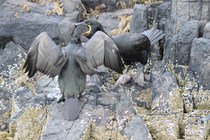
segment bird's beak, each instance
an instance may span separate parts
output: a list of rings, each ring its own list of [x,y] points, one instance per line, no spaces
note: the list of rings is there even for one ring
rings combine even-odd
[[[87,31],[83,33],[84,36],[88,36],[90,34],[92,29],[90,25],[85,23],[86,22],[78,22],[80,23],[75,23],[75,26],[84,25],[82,26],[87,26],[88,27],[88,31]]]

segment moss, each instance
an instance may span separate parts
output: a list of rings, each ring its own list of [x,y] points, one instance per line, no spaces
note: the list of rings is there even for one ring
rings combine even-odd
[[[115,29],[111,31],[111,35],[117,35],[122,34],[128,32],[129,32],[130,28],[131,16],[127,15],[121,15],[123,16],[118,16],[118,18],[120,21],[120,22],[117,29]]]
[[[207,123],[201,123],[200,121],[201,117],[202,117],[206,116],[210,114],[210,110],[194,110],[193,112],[187,113],[184,114],[183,119],[180,124],[180,128],[181,134],[187,138],[188,139],[195,139],[195,135],[198,139],[200,136],[200,139],[202,134],[203,135],[202,137],[207,137],[205,133],[209,130],[209,124]],[[202,132],[199,132],[200,131]]]
[[[183,113],[184,111],[182,98],[180,92],[180,90],[179,89],[175,89],[177,90],[173,91],[173,95],[174,94],[171,99],[171,104],[170,102],[171,106],[171,110],[174,112],[176,112],[181,113],[179,112]]]
[[[193,94],[194,105],[195,109],[201,109],[205,110],[210,109],[210,92],[209,90],[205,90],[205,91],[201,89],[200,89],[197,94]]]
[[[17,121],[16,128],[17,128],[16,131],[14,139],[16,140],[20,139],[22,140],[31,139],[36,140],[40,139],[40,138],[42,131],[43,127],[46,123],[47,112],[45,107],[41,106],[34,108],[26,108],[23,113]]]
[[[152,96],[151,89],[147,88],[149,89],[142,90],[140,91],[138,96],[134,98],[134,100],[137,104],[137,108],[141,113],[142,115],[142,110],[144,113],[144,109],[146,109],[145,111],[149,109],[151,109]]]
[[[202,140],[206,140],[208,136],[209,130],[209,125],[205,124],[194,123],[192,124],[187,124],[185,130],[185,139],[195,140],[196,139]]]
[[[151,132],[152,137],[154,140],[158,139],[157,140],[161,139],[168,140],[177,140],[179,137],[179,125],[180,117],[178,117],[174,114],[171,114],[167,115],[154,115],[148,116],[146,123],[150,132]]]
[[[112,127],[116,125],[111,124],[109,127],[108,125],[102,126],[96,126],[92,121],[89,125],[89,127],[87,128],[83,137],[83,140],[110,140],[108,139],[115,140],[127,140],[129,139],[125,136],[122,136],[116,127]]]
[[[131,0],[127,2],[122,1],[118,1],[116,4],[117,9],[123,9],[130,8],[134,7],[135,4],[148,4],[161,3],[164,1],[162,0]]]
[[[16,126],[15,124],[10,124],[10,128],[9,131],[0,131],[0,140],[13,140],[14,138],[14,137]]]
[[[143,100],[147,102],[151,102],[152,98],[152,96],[151,89],[145,89],[147,90],[143,90],[139,93],[139,97],[142,101]]]
[[[8,111],[1,115],[0,116],[0,125],[1,127],[10,117],[11,113],[9,109]],[[1,129],[3,128],[0,127],[0,128]]]

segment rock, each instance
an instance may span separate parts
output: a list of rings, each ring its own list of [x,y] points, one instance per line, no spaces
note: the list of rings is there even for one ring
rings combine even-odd
[[[120,98],[120,97],[119,93],[112,92],[108,93],[104,93],[102,92],[98,94],[97,97],[97,105],[102,105],[102,106],[110,108],[111,110],[116,107],[114,106],[119,102]]]
[[[41,78],[36,81],[36,85],[35,90],[36,88],[36,93],[42,95],[46,97],[47,102],[50,101],[56,101],[54,100],[58,101],[61,98],[62,94],[61,95],[60,90],[58,84],[58,77],[53,78],[49,78],[49,77],[45,75],[41,77],[39,77]]]
[[[209,120],[203,121],[210,113],[209,110],[195,110],[195,111],[184,115],[183,122],[181,129],[184,129],[184,135],[185,139],[199,139],[203,140],[207,139],[209,130],[209,126],[208,121]]]
[[[14,139],[25,139],[27,137],[29,139],[39,139],[42,132],[43,127],[46,122],[47,112],[46,108],[42,106],[37,106],[36,108],[30,107],[26,107],[24,110],[24,111],[19,118],[18,120],[17,118],[16,127],[17,127],[16,130],[14,137]]]
[[[146,123],[151,133],[153,139],[174,139],[174,140],[179,138],[179,124],[180,116],[179,116],[176,114],[164,114],[162,115],[152,115],[148,117],[148,120],[146,120]]]
[[[148,29],[147,15],[147,11],[146,11],[148,7],[149,6],[147,6],[140,4],[136,4],[134,7],[133,15],[132,16],[131,25],[130,25],[131,27],[130,32],[135,33],[139,33],[143,32],[143,31]]]
[[[182,96],[184,107],[184,112],[187,113],[194,111],[193,110],[193,106],[194,108],[193,103],[193,94],[192,96],[193,92],[192,94],[189,90],[185,90],[182,94]]]
[[[153,82],[160,77],[161,77],[161,76],[166,70],[166,63],[163,61],[157,61],[154,65],[152,69],[151,76],[152,74],[152,82]]]
[[[70,121],[64,120],[64,118],[62,114],[62,109],[63,105],[62,103],[58,104],[57,103],[50,106],[49,107],[50,114],[47,119],[47,122],[45,128],[42,133],[41,139],[43,140],[47,140],[49,139],[53,140],[62,139],[81,139],[84,135],[86,129],[88,128],[91,114],[91,112],[93,108],[87,104],[83,106],[83,108],[80,113],[79,117],[74,121]],[[55,128],[56,125],[56,130]]]
[[[0,3],[0,5],[4,3],[6,0],[1,0]]]
[[[132,104],[132,102],[129,98],[131,97],[125,96],[123,97],[121,97],[121,101],[117,104],[116,105],[115,115],[118,121],[124,123],[127,121],[125,120],[129,120],[134,116],[135,116],[137,112],[136,111]]]
[[[8,123],[10,119],[11,110],[11,106],[10,104],[12,96],[12,94],[7,90],[1,87],[0,90],[1,97],[0,98],[0,124],[1,128],[0,126],[0,131],[2,131],[8,128]]]
[[[7,43],[9,43],[12,39],[11,35],[10,37],[0,37],[0,49],[4,49],[5,48]]]
[[[130,139],[141,140],[151,140],[152,138],[150,133],[143,120],[140,116],[136,115],[138,116],[134,116],[131,121],[129,121],[124,130],[124,134]]]
[[[16,43],[27,49],[29,48],[32,42],[37,35],[44,31],[48,32],[48,33],[52,38],[56,38],[61,40],[61,42],[67,43],[69,40],[71,36],[69,36],[73,33],[74,25],[71,23],[77,22],[77,18],[78,14],[72,14],[67,17],[68,16],[59,16],[55,14],[51,15],[52,16],[47,16],[47,10],[52,10],[54,5],[53,3],[46,2],[46,4],[41,6],[38,4],[29,2],[25,0],[16,1],[14,0],[7,0],[6,2],[1,5],[0,6],[0,25],[1,27],[0,32],[0,36],[3,37],[10,37]],[[24,11],[24,7],[22,6],[29,7],[31,11]],[[76,5],[71,5],[72,8]],[[62,31],[59,30],[62,28]],[[70,19],[70,22],[69,20],[65,19]],[[63,25],[66,24],[66,26]],[[68,32],[68,34],[65,33]]]
[[[177,40],[178,36],[177,38],[178,35],[173,35],[175,36],[171,36],[167,38],[165,44],[166,44],[164,48],[164,57],[163,57],[166,62],[173,62],[175,64],[177,62],[176,58],[177,60],[176,54],[175,56],[176,50],[176,44]]]
[[[166,71],[161,77],[157,79],[153,82],[152,93],[152,102],[151,109],[152,113],[160,113],[160,114],[164,113],[179,112],[183,112],[182,107],[183,106],[182,99],[179,92],[177,83],[175,78],[170,72]]]
[[[39,107],[43,105],[43,106],[47,104],[46,100],[45,99],[44,95],[38,95],[34,96],[31,90],[27,88],[23,87],[19,87],[13,96],[13,102],[12,100],[13,104],[13,109],[11,114],[11,118],[13,119],[15,118],[19,118],[22,114],[26,108],[36,108],[37,106]]]
[[[82,4],[81,0],[62,0],[64,8],[64,10],[66,14],[70,14],[76,11],[78,11],[80,15],[79,14],[80,19],[79,17],[80,20],[79,21],[83,19],[82,15],[84,10],[85,10],[84,7],[83,2]]]
[[[209,100],[209,94],[210,94],[208,90],[204,91],[201,89],[195,94],[193,94],[194,107],[197,109],[209,110],[210,109],[209,106],[209,102],[210,98]]]
[[[210,57],[207,55],[210,54],[210,40],[208,39],[200,38],[196,38],[198,39],[194,39],[193,42],[190,57],[189,71],[191,71],[195,76],[196,80],[199,84],[199,86],[202,86],[204,90],[206,89],[210,89],[210,85],[208,84],[210,81],[210,79],[208,77],[210,73],[209,67],[210,65]]]
[[[188,21],[190,22],[186,22],[180,30],[177,37],[177,45],[175,49],[176,51],[177,49],[177,55],[174,57],[178,57],[175,59],[179,62],[176,63],[183,65],[187,65],[189,64],[190,54],[192,43],[193,39],[197,38],[199,34],[199,25],[198,21]]]
[[[136,102],[137,106],[146,108],[147,109],[151,109],[152,95],[151,89],[149,88],[144,90],[143,91],[142,89],[136,97],[134,97],[134,102]]]
[[[95,10],[97,6],[104,4],[105,5],[101,12],[106,12],[104,11],[108,12],[111,12],[116,11],[116,6],[117,0],[93,0],[95,1],[89,0],[82,0],[82,1],[84,4],[87,10],[90,12],[90,8],[94,10]]]
[[[188,124],[185,129],[185,139],[188,140],[197,139],[202,140],[206,140],[208,136],[209,128],[210,127],[206,124],[202,124],[194,123],[192,124]]]
[[[208,11],[208,5],[207,5],[202,2],[197,2],[199,1],[194,2],[188,1],[182,1],[172,0],[172,3],[170,15],[168,20],[167,21],[167,34],[169,37],[177,34],[185,23],[190,20],[206,21],[205,20],[209,18],[208,17],[209,12]]]
[[[108,34],[111,34],[111,31],[114,29],[118,28],[118,26],[120,22],[119,17],[122,16],[127,16],[125,15],[129,16],[132,15],[133,11],[133,9],[122,9],[124,10],[120,10],[115,12],[106,12],[101,14],[98,19],[98,23],[99,21],[103,26]]]
[[[190,53],[193,39],[197,38],[199,34],[199,22],[197,21],[187,21],[180,30],[178,34],[170,39],[169,40],[167,43],[167,47],[169,47],[170,48],[166,48],[165,55],[165,59],[166,57],[168,62],[170,60],[174,63],[182,65],[188,65],[189,63],[190,57]]]
[[[99,105],[97,105],[93,111],[92,116],[93,122],[94,122],[96,126],[104,126],[111,121],[111,119],[109,115],[109,110],[104,108],[103,106]]]
[[[154,23],[157,24],[159,29],[163,31],[165,31],[166,26],[165,28],[166,25],[167,27],[166,22],[170,15],[171,5],[171,1],[165,1],[162,3],[158,6],[157,5],[156,12],[154,18]]]
[[[9,41],[11,42],[7,43],[4,49],[0,50],[0,66],[1,72],[6,71],[11,70],[11,67],[17,67],[17,62],[18,64],[19,60],[24,58],[25,54],[25,50],[19,45],[14,43],[15,42]],[[10,69],[9,67],[10,65]]]
[[[204,29],[203,38],[210,39],[210,22],[209,22],[205,25]]]

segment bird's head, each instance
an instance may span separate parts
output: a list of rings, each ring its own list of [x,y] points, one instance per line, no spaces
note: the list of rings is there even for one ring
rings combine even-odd
[[[88,38],[90,39],[97,31],[101,31],[105,32],[104,28],[103,27],[97,20],[92,19],[89,19],[85,20],[82,22],[75,24],[78,26],[75,28],[82,28],[81,26],[85,26],[88,27],[88,30],[83,32],[83,35]],[[84,28],[86,27],[82,27]]]

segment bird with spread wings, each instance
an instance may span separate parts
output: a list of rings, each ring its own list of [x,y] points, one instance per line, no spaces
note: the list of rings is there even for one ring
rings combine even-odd
[[[103,65],[119,73],[122,73],[124,66],[118,49],[110,37],[106,34],[100,31],[96,32],[86,44],[82,46],[80,39],[81,35],[86,34],[89,32],[88,24],[87,26],[84,22],[83,25],[77,25],[77,27],[74,31],[74,34],[69,44],[65,47],[61,48],[57,45],[54,42],[49,35],[45,32],[38,35],[33,42],[28,52],[25,64],[24,63],[25,72],[28,72],[28,78],[33,77],[37,71],[38,71],[51,77],[54,77],[58,75],[58,81],[59,87],[65,101],[63,108],[64,119],[72,121],[76,119],[79,115],[80,109],[79,105],[78,96],[84,91],[86,83],[86,74],[91,75],[95,73],[95,70],[98,66]]]

